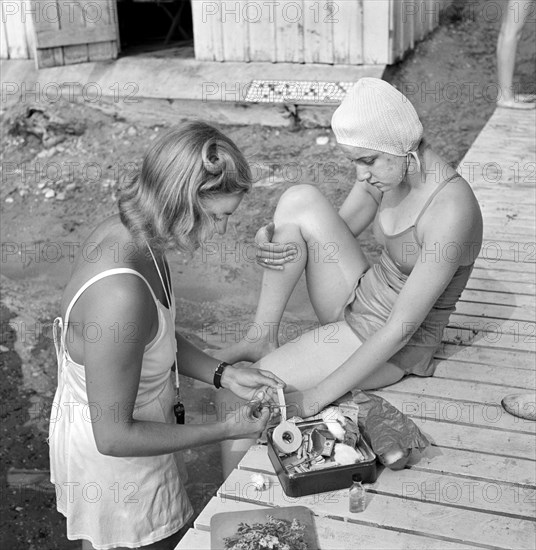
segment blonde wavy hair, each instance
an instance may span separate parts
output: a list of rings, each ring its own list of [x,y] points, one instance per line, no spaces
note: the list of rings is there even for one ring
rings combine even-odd
[[[251,189],[252,177],[250,168],[245,158],[232,140],[213,127],[203,122],[190,122],[171,130],[156,140],[147,151],[140,172],[124,182],[119,191],[118,204],[121,222],[131,233],[136,243],[143,245],[145,239],[152,248],[161,252],[173,248],[191,252],[207,239],[214,229],[214,221],[205,209],[204,200],[221,195],[233,195],[247,192]]]

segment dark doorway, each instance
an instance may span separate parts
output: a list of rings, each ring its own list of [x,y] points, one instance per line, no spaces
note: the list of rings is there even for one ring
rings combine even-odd
[[[192,13],[190,0],[117,0],[120,41],[121,45],[121,55],[132,55],[145,54],[160,57],[194,57]]]

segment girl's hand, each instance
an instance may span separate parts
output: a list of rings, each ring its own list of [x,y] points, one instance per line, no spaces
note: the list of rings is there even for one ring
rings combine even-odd
[[[261,227],[257,232],[255,238],[255,243],[257,247],[256,254],[256,262],[264,268],[278,270],[283,270],[285,264],[296,259],[299,252],[295,243],[278,244],[272,242],[275,226],[273,222]]]
[[[233,413],[227,413],[227,417],[224,422],[226,434],[228,439],[241,439],[245,438],[252,439],[257,439],[261,435],[267,424],[270,417],[270,408],[254,402],[241,407]]]
[[[276,389],[285,387],[285,383],[275,375],[269,371],[248,367],[241,368],[230,365],[224,371],[221,380],[222,387],[229,389],[237,396],[249,401],[256,399],[258,393],[262,391],[264,394],[263,399],[268,400],[271,396],[270,388]]]

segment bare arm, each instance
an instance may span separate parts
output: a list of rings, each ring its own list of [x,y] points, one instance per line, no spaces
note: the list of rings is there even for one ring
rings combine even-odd
[[[192,425],[181,425],[150,421],[138,421],[133,418],[135,400],[138,392],[144,350],[149,340],[153,325],[157,319],[156,309],[152,298],[144,282],[134,276],[123,275],[120,277],[109,277],[92,285],[80,298],[80,303],[84,324],[92,323],[101,328],[101,337],[90,341],[86,338],[84,342],[84,358],[87,392],[96,444],[101,453],[116,456],[152,456],[174,452],[183,449],[236,437],[242,432],[241,436],[258,434],[265,427],[269,414],[268,409],[264,409],[260,418],[254,418],[248,407],[229,421]],[[115,332],[106,329],[116,324],[120,327],[133,323],[137,330],[136,338],[118,340]]]
[[[221,382],[222,388],[227,388],[240,397],[247,400],[253,400],[260,387],[274,388],[285,386],[284,382],[272,373],[265,370],[245,368],[239,368],[232,366],[227,366],[223,372]],[[214,373],[219,364],[220,360],[208,355],[181,335],[175,332],[178,344],[177,361],[180,373],[212,385]]]
[[[361,233],[368,227],[373,220],[377,211],[381,193],[365,182],[357,181],[339,210],[339,214],[351,230],[352,234],[357,237]]]

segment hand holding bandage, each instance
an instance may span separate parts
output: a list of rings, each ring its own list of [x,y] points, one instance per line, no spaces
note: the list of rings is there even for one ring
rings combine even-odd
[[[281,422],[274,430],[272,436],[273,442],[279,451],[286,454],[292,453],[298,450],[301,446],[303,438],[301,432],[294,423],[287,420],[286,404],[283,389],[281,388],[277,388],[277,392],[281,414]]]

